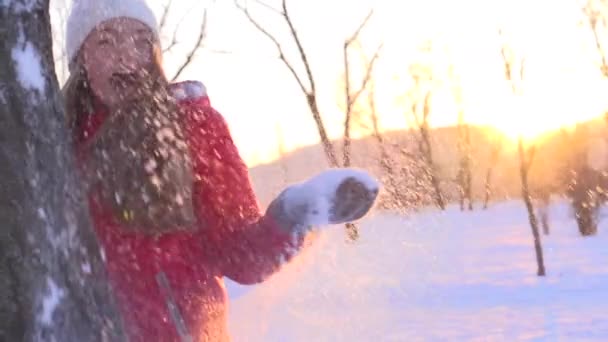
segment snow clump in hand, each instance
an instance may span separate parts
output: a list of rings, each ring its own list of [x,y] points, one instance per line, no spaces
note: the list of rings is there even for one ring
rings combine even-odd
[[[304,182],[290,186],[281,194],[284,211],[293,221],[305,226],[317,226],[331,224],[337,224],[355,221],[361,218],[370,211],[374,204],[379,191],[380,185],[370,174],[362,170],[351,168],[335,168],[323,172]]]

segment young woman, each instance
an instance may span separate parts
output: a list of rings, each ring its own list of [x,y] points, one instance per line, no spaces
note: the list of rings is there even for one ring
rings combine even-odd
[[[313,225],[336,224],[357,220],[368,212],[377,197],[378,184],[363,171],[333,168],[305,182],[287,187],[261,215],[246,167],[240,157],[225,121],[211,106],[203,85],[197,82],[168,83],[161,66],[161,53],[155,16],[143,1],[136,0],[75,1],[67,26],[67,45],[71,75],[64,89],[67,109],[79,165],[88,190],[91,214],[104,254],[113,291],[117,300],[130,341],[228,341],[226,318],[226,295],[222,279],[226,276],[242,284],[260,283],[297,253],[306,234]]]

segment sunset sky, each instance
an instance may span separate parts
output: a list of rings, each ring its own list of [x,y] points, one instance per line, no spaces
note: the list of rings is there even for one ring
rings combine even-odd
[[[342,73],[342,44],[373,6],[375,12],[361,39],[368,54],[381,42],[385,44],[375,72],[377,100],[383,130],[401,129],[407,124],[403,102],[398,100],[406,92],[408,64],[420,59],[415,47],[431,38],[440,51],[433,58],[433,63],[438,66],[453,64],[461,79],[467,121],[477,124],[493,125],[513,137],[522,134],[531,137],[539,133],[600,115],[608,108],[607,83],[602,79],[598,66],[599,59],[590,29],[582,24],[581,3],[573,0],[427,0],[423,1],[357,0],[289,0],[288,4],[299,33],[310,58],[318,89],[321,108],[330,135],[335,139],[341,137],[343,116],[339,103],[343,95],[339,86]],[[180,79],[195,79],[206,83],[213,105],[227,118],[242,155],[250,166],[270,161],[277,155],[277,126],[281,129],[287,151],[318,142],[318,133],[299,88],[280,60],[273,44],[256,30],[234,6],[232,1],[217,0],[209,7],[208,44]],[[189,13],[178,36],[184,43],[165,57],[165,69],[171,75],[196,36],[202,10],[210,1],[178,1],[169,24],[173,24],[185,13]],[[514,98],[504,77],[497,29],[502,26],[506,37],[516,52],[526,58],[526,72],[521,96]],[[288,55],[298,63],[295,47],[288,36],[288,29],[274,13],[261,10],[250,1],[255,17],[284,43]],[[432,118],[433,125],[453,124],[457,117],[450,93],[445,89],[435,96]],[[53,0],[52,6],[61,7],[64,0]],[[220,49],[231,53],[216,53]]]

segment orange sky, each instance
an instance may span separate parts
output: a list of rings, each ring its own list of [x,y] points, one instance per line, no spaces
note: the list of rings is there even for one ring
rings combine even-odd
[[[375,14],[363,37],[366,48],[371,49],[383,41],[385,45],[376,73],[378,102],[383,129],[405,128],[406,122],[402,106],[395,99],[405,91],[407,65],[415,59],[415,46],[423,40],[431,38],[440,43],[448,51],[437,56],[436,64],[453,63],[461,76],[467,120],[474,123],[493,125],[514,136],[520,133],[528,136],[602,114],[608,106],[607,87],[597,68],[597,56],[590,31],[578,24],[581,17],[578,3],[573,0],[460,0],[393,1],[337,0],[289,0],[289,5],[315,72],[321,107],[330,135],[335,138],[341,137],[343,115],[338,105],[337,95],[342,95],[337,82],[342,71],[341,47],[346,36],[351,34],[373,3]],[[250,166],[275,159],[277,151],[277,123],[283,129],[284,145],[289,150],[318,141],[318,133],[297,85],[279,60],[272,44],[255,30],[233,6],[232,1],[218,1],[210,8],[207,47],[216,50],[231,50],[232,54],[220,54],[201,51],[191,67],[187,69],[182,78],[202,80],[206,85],[213,103],[227,118],[242,155]],[[499,24],[503,26],[515,48],[526,57],[526,80],[522,97],[514,100],[503,77],[498,36],[495,31]],[[191,13],[179,36],[186,44],[196,38],[196,20],[207,2],[181,0],[177,11]],[[438,92],[432,115],[434,125],[451,124],[457,119],[448,91]],[[286,50],[291,57],[296,57],[294,48],[287,36],[287,28],[271,13],[257,12],[272,32],[280,32],[279,38],[288,43]],[[183,51],[176,49],[175,54],[166,56],[165,63],[168,73],[173,72]],[[55,6],[64,0],[54,0]]]

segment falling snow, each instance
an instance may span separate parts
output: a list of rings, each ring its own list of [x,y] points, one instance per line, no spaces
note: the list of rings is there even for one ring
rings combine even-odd
[[[47,278],[47,284],[48,288],[47,293],[43,299],[42,306],[42,310],[40,316],[41,322],[47,325],[52,325],[52,317],[54,312],[65,294],[63,290],[57,286],[55,282],[51,278]]]
[[[0,84],[0,103],[5,103],[7,102],[7,98],[5,94],[5,89],[4,91],[3,86],[4,85]]]
[[[11,53],[13,59],[15,63],[18,80],[25,89],[36,91],[43,93],[45,86],[45,81],[43,77],[40,54],[30,42],[26,42],[21,32],[21,36],[18,40],[18,44],[14,47]]]
[[[44,219],[42,220],[46,220],[47,218],[46,213],[44,209],[45,208],[38,208],[38,214],[39,218]]]
[[[12,2],[14,12],[18,13],[27,12],[31,12],[34,8],[36,6],[37,2],[36,0],[22,0],[24,1],[16,2]],[[0,3],[4,6],[8,6],[12,3],[11,2],[10,0],[4,0]]]
[[[302,206],[309,208],[309,213],[306,218],[307,220],[306,225],[314,225],[312,226],[326,225],[330,223],[330,210],[333,197],[341,183],[348,178],[355,178],[369,189],[378,189],[379,185],[377,181],[370,176],[367,172],[352,168],[354,169],[331,169],[323,172],[305,182],[291,186],[284,194],[284,199],[287,206],[292,208],[296,208]]]
[[[608,220],[602,220],[599,235],[588,239],[580,238],[567,201],[559,200],[551,206],[551,235],[542,237],[548,269],[548,277],[537,277],[533,246],[526,210],[521,200],[498,203],[486,211],[462,212],[453,204],[444,212],[429,211],[403,216],[388,212],[378,212],[359,222],[365,238],[355,248],[349,243],[339,243],[344,233],[342,229],[325,229],[297,261],[285,266],[280,272],[262,284],[245,286],[226,280],[226,287],[231,303],[229,325],[234,341],[453,341],[605,341],[608,334],[608,293],[605,288],[608,281]]]

